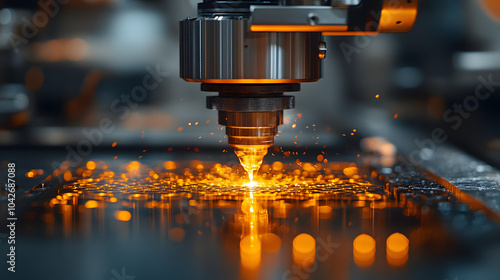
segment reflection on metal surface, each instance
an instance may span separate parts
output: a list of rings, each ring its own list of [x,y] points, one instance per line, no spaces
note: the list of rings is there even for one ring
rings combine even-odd
[[[316,241],[310,234],[302,233],[295,237],[293,241],[293,257],[295,265],[302,267],[309,267],[313,264],[315,260],[316,250]]]
[[[358,266],[363,267],[367,267],[373,264],[374,260],[375,260],[376,244],[375,240],[370,236],[366,234],[360,234],[353,242],[353,257],[354,261]]]
[[[392,266],[403,266],[408,261],[409,241],[407,237],[400,233],[394,233],[387,238],[386,245],[387,262]]]
[[[227,264],[225,271],[211,271],[221,278],[238,279],[267,279],[269,274],[284,275],[285,279],[308,276],[312,279],[335,275],[341,278],[354,272],[372,279],[374,269],[388,273],[388,279],[398,279],[402,275],[391,274],[400,267],[415,268],[422,264],[435,263],[444,256],[450,260],[451,249],[462,246],[438,219],[439,215],[448,215],[457,207],[463,217],[466,210],[445,188],[434,183],[425,183],[423,178],[411,172],[392,177],[396,169],[383,169],[389,184],[369,183],[380,179],[381,173],[350,162],[311,163],[305,162],[264,164],[255,179],[255,185],[249,186],[246,174],[239,165],[229,166],[212,162],[192,161],[188,162],[170,161],[157,162],[151,167],[138,161],[122,162],[108,162],[93,160],[76,170],[71,170],[72,178],[45,200],[36,202],[24,219],[39,235],[74,240],[84,237],[96,241],[104,239],[107,244],[118,246],[133,246],[135,240],[147,240],[155,245],[147,252],[154,254],[167,254],[173,276],[187,273],[196,278],[192,273],[174,268],[179,264],[188,262]],[[474,213],[474,224],[486,231],[488,222]],[[64,165],[51,176],[68,172]],[[453,219],[453,226],[465,223],[461,220]],[[113,253],[102,251],[101,255],[111,258]],[[398,234],[390,230],[398,227]],[[433,209],[428,205],[440,205]]]

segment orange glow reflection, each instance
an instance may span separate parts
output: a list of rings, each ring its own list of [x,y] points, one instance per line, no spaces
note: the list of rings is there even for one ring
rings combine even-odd
[[[87,169],[92,170],[94,170],[96,167],[96,163],[92,161],[88,161],[86,165]]]
[[[366,234],[360,234],[353,242],[353,257],[354,261],[358,266],[363,267],[367,267],[373,264],[375,259],[376,245],[376,241],[370,236]]]
[[[409,244],[409,239],[404,235],[400,233],[394,233],[388,237],[386,243],[386,247],[387,261],[389,265],[394,266],[402,266],[406,264],[408,260]]]
[[[259,268],[261,261],[261,254],[262,246],[261,242],[258,237],[249,235],[240,240],[240,247],[241,265],[248,269],[255,269]]]
[[[295,237],[293,241],[293,257],[295,265],[302,267],[308,267],[312,265],[315,261],[316,249],[316,241],[310,234],[302,233]]]
[[[96,208],[100,205],[99,204],[97,201],[93,200],[90,200],[86,202],[84,206],[89,209]]]
[[[126,211],[116,211],[114,215],[115,218],[120,221],[129,221],[131,219],[131,215],[130,212]]]

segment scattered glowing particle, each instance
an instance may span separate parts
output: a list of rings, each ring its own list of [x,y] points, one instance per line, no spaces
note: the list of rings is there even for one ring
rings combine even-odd
[[[210,135],[214,135],[213,131],[211,134],[210,132]]]
[[[136,171],[139,170],[140,166],[140,163],[137,161],[131,161],[133,162],[129,162],[131,163],[127,165],[127,171],[130,172]]]
[[[122,210],[120,211],[116,211],[114,214],[114,216],[117,220],[122,221],[129,221],[131,219],[131,215],[130,212]]]
[[[199,123],[200,122],[195,122],[195,125],[198,125]]]
[[[394,117],[394,119],[397,119],[398,118],[398,114],[395,114]]]
[[[176,163],[172,161],[166,161],[164,164],[164,168],[167,170],[174,170],[178,167],[176,167]]]
[[[166,150],[169,152],[173,150],[173,149],[174,148],[170,147]]]
[[[114,203],[117,202],[117,198],[115,197],[111,197],[110,200],[110,202]]]
[[[115,156],[114,159],[117,159],[117,156]]]
[[[322,155],[318,155],[317,157],[317,161],[320,162],[322,162],[324,160],[324,156]]]
[[[182,127],[177,128],[178,131],[181,131],[185,128]]]
[[[277,172],[281,172],[282,171],[284,167],[283,163],[282,163],[278,161],[277,161],[273,163],[272,166],[272,170]]]
[[[344,175],[349,176],[347,177],[351,177],[358,174],[358,168],[356,167],[348,167],[344,169],[343,170]]]
[[[381,96],[378,94],[374,97],[377,99]]]
[[[296,124],[292,124],[292,128],[296,128]]]
[[[112,147],[116,147],[117,146],[117,142],[113,142],[115,143],[112,143]]]
[[[353,132],[357,132],[357,130],[355,129],[353,129]]]
[[[97,208],[99,205],[100,204],[96,201],[94,200],[90,200],[88,201],[84,204],[85,208],[91,209],[93,208]]]
[[[63,179],[66,181],[70,181],[72,179],[72,175],[71,171],[67,170],[67,172],[66,170],[63,176]]]
[[[291,152],[288,151],[284,152],[284,156],[287,157],[291,156],[290,155],[290,153]]]
[[[141,156],[137,157],[140,159],[143,157]]]
[[[298,113],[297,116],[298,118],[302,118],[302,114],[300,113]]]
[[[188,126],[191,126],[193,124],[190,122],[189,121]]]
[[[88,161],[86,165],[87,169],[92,170],[94,170],[96,167],[96,163],[93,161]]]
[[[199,152],[199,148],[197,147],[195,147],[194,150],[194,152]]]
[[[210,120],[208,120],[207,119],[206,124],[210,123]]]

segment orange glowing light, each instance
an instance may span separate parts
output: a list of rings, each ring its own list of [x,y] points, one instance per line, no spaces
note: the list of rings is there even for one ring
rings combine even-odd
[[[182,127],[177,128],[178,131],[181,131],[185,128]]]
[[[113,142],[115,143],[112,143],[112,147],[116,147],[117,146],[117,142]]]
[[[316,246],[316,241],[310,234],[302,233],[295,237],[293,241],[293,255],[294,263],[298,266],[304,267],[308,267],[312,265],[315,260]]]
[[[320,162],[322,162],[324,160],[324,156],[322,155],[318,155],[317,157],[317,161]]]
[[[168,236],[171,241],[176,242],[180,242],[185,239],[185,234],[186,234],[184,229],[177,227],[173,227],[175,228],[170,229],[168,233]]]
[[[297,116],[297,118],[302,118],[302,114],[300,113],[298,113]]]
[[[177,167],[175,162],[171,161],[166,161],[163,166],[165,166],[163,167],[167,170],[175,170]]]
[[[482,0],[481,2],[483,8],[491,18],[499,22],[500,22],[500,2],[497,0]]]
[[[114,203],[117,202],[117,198],[115,197],[111,197],[110,200],[110,202]]]
[[[260,240],[255,236],[250,235],[243,238],[240,242],[240,249],[241,265],[248,269],[256,269],[260,266],[261,260],[261,255],[262,245]]]
[[[397,119],[398,118],[398,114],[395,114],[394,117],[394,119]]]
[[[366,234],[360,234],[353,242],[353,257],[354,261],[358,266],[362,267],[366,267],[372,265],[375,259],[376,245],[376,241],[370,236]]]
[[[333,210],[331,206],[326,206],[327,205],[323,206],[319,206],[319,213],[320,219],[330,219],[332,216],[332,210]]]
[[[343,170],[344,175],[345,175],[349,177],[351,177],[358,174],[358,168],[356,167],[348,167]]]
[[[72,175],[71,171],[68,170],[64,172],[63,179],[66,181],[71,181],[72,177]]]
[[[94,170],[96,167],[96,163],[92,161],[88,161],[86,165],[87,169],[92,170]]]
[[[409,241],[407,237],[400,233],[394,233],[387,238],[386,245],[386,251],[387,261],[389,265],[394,266],[403,266],[408,261]]]
[[[264,233],[260,238],[260,239],[262,246],[262,250],[266,252],[277,252],[280,250],[282,242],[280,237],[275,234],[271,233]]]
[[[374,97],[377,99],[381,96],[378,94]]]
[[[131,161],[133,162],[129,162],[131,163],[127,165],[127,171],[131,172],[138,171],[140,168],[140,163],[137,161]]]
[[[256,32],[332,32],[347,31],[349,26],[345,25],[255,25],[255,24],[251,26],[251,31]]]
[[[130,212],[122,210],[120,211],[116,211],[114,214],[114,216],[117,220],[122,221],[129,221],[131,219],[131,215]]]
[[[96,208],[100,205],[99,204],[97,201],[93,200],[90,200],[88,201],[84,204],[85,208],[91,209]]]

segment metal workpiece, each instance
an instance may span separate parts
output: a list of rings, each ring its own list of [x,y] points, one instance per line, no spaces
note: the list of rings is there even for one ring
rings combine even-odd
[[[244,83],[248,84],[265,83],[297,83],[318,81],[322,76],[322,69],[320,44],[322,40],[322,33],[311,33],[307,32],[295,33],[254,32],[250,31],[251,24],[250,19],[226,17],[186,19],[180,23],[180,77],[191,82],[216,83]]]

